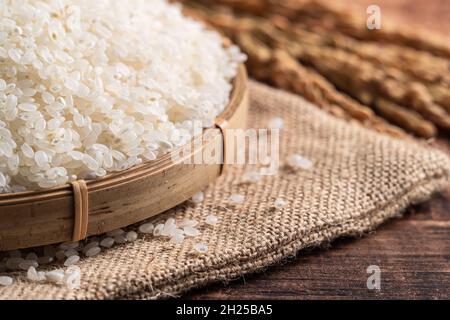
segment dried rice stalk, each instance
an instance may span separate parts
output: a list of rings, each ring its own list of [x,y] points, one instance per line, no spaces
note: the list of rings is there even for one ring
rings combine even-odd
[[[381,41],[413,48],[420,50],[427,51],[435,55],[450,59],[450,44],[448,40],[436,34],[417,30],[408,30],[392,24],[391,25],[384,23],[382,30],[370,30],[360,27],[366,25],[365,17],[356,15],[346,8],[329,1],[315,0],[252,0],[248,1],[230,0],[196,0],[196,2],[211,6],[211,3],[225,5],[234,9],[238,12],[259,16],[267,16],[273,14],[278,14],[287,18],[292,21],[300,21],[305,24],[311,26],[315,26],[319,25],[331,31],[337,31],[348,35],[359,40]]]
[[[302,51],[298,57],[300,60],[312,64],[323,75],[329,79],[342,90],[346,91],[357,98],[365,104],[372,105],[373,101],[368,100],[367,97],[362,98],[358,93],[370,93],[374,96],[382,96],[397,104],[411,107],[424,117],[444,129],[450,129],[450,116],[445,109],[433,102],[433,98],[423,84],[416,82],[406,84],[391,78],[382,70],[378,70],[374,65],[369,62],[360,59],[356,56],[340,50],[332,50],[321,48],[307,47]]]
[[[450,75],[448,71],[450,68],[450,60],[435,56],[425,51],[421,51],[407,47],[394,44],[384,44],[381,46],[378,42],[360,41],[335,31],[327,30],[320,26],[315,27],[311,30],[305,27],[300,23],[292,24],[279,16],[275,16],[270,18],[273,24],[285,32],[296,36],[296,41],[311,44],[318,46],[333,47],[347,51],[355,54],[361,58],[367,60],[384,68],[391,67],[398,69],[401,74],[407,79],[411,78],[429,84],[438,84],[450,87]]]
[[[430,86],[429,89],[434,99],[434,101],[443,107],[449,112],[450,112],[450,88],[444,88],[440,86]]]
[[[249,71],[255,78],[301,94],[327,111],[344,118],[353,118],[370,127],[375,127],[392,133],[392,127],[371,112],[370,107],[391,122],[421,137],[431,137],[437,133],[436,126],[445,129],[450,129],[450,49],[448,42],[423,37],[416,32],[412,34],[385,26],[379,31],[368,30],[360,27],[357,17],[330,4],[326,4],[319,0],[253,0],[244,2],[235,0],[215,0],[213,7],[210,0],[190,0],[191,11],[215,27],[221,30],[241,46],[249,55]]]
[[[304,67],[283,50],[273,50],[279,43],[271,41],[270,37],[264,36],[272,26],[265,21],[258,21],[232,17],[222,11],[209,12],[207,8],[203,8],[198,12],[198,5],[196,11],[188,10],[190,14],[202,19],[215,26],[220,27],[223,32],[234,40],[249,56],[248,67],[254,77],[259,80],[268,82],[285,89],[300,94],[323,109],[341,118],[350,119],[354,118],[366,125],[381,131],[397,136],[405,136],[403,131],[390,125],[375,115],[373,111],[339,92],[325,79],[313,70],[309,70]],[[279,40],[283,42],[281,33]]]
[[[369,124],[378,131],[386,132],[395,136],[405,136],[402,131],[385,123],[382,119],[376,117],[372,110],[360,104],[349,97],[336,91],[334,87],[324,78],[315,72],[308,69],[303,66],[287,53],[281,50],[276,50],[273,55],[272,68],[273,80],[276,85],[287,90],[300,94],[310,101],[333,114],[343,118],[351,117],[358,120],[363,123]]]
[[[377,99],[375,102],[376,109],[381,115],[390,121],[394,123],[402,125],[406,129],[419,135],[425,138],[430,138],[436,135],[436,127],[431,123],[423,119],[420,115],[415,112],[401,107],[387,100],[383,99]]]

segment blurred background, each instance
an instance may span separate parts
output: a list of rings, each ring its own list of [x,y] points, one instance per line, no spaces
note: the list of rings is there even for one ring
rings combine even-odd
[[[183,0],[186,13],[204,21],[221,32],[239,46],[249,57],[247,65],[250,76],[257,80],[301,95],[324,110],[338,117],[390,135],[408,139],[412,137],[430,139],[447,134],[450,129],[450,23],[450,2],[443,0],[417,0],[377,1],[361,0],[357,1],[297,0]],[[375,4],[379,10],[372,11]]]

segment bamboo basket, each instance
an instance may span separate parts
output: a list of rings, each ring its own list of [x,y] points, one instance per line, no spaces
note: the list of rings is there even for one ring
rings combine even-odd
[[[224,168],[222,164],[185,164],[183,156],[174,162],[171,154],[167,154],[154,161],[140,165],[118,173],[111,174],[101,179],[77,183],[42,191],[0,195],[0,251],[25,248],[68,241],[82,240],[87,237],[100,234],[133,224],[161,213],[185,201],[219,177]],[[241,128],[245,126],[248,107],[247,75],[245,67],[241,65],[235,78],[229,104],[216,120],[216,127],[221,130],[204,129],[201,137],[197,137],[192,140],[201,138],[201,144],[192,142],[192,153],[186,156],[193,157],[226,136],[226,130],[230,128]],[[224,140],[224,148],[220,151],[225,159],[227,144]]]

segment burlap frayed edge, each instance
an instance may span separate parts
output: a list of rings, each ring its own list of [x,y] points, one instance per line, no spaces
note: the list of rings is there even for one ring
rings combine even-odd
[[[125,283],[111,290],[107,290],[107,299],[165,299],[177,297],[184,293],[193,289],[220,282],[226,283],[239,278],[246,274],[264,271],[271,266],[281,263],[287,258],[296,256],[301,250],[331,243],[335,239],[346,236],[360,236],[374,229],[388,219],[401,216],[410,205],[422,202],[429,198],[432,194],[441,190],[448,184],[449,178],[447,171],[443,176],[431,177],[413,186],[405,192],[394,197],[383,206],[360,215],[358,219],[352,219],[336,225],[330,225],[317,231],[312,231],[307,234],[299,235],[276,248],[271,247],[261,252],[256,256],[249,257],[234,264],[208,265],[203,267],[208,271],[195,273],[183,272],[183,276],[170,279],[155,280],[149,275],[148,281],[133,281],[133,283]]]

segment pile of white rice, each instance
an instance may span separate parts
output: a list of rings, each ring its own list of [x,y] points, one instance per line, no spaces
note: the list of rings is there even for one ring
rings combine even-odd
[[[228,104],[232,78],[236,75],[237,67],[245,58],[236,47],[224,48],[220,36],[181,14],[180,8],[163,0],[45,0],[0,0],[0,193],[18,192],[58,186],[77,179],[92,179],[154,159],[159,155],[186,143],[195,134],[193,121],[201,121],[204,127],[211,126],[214,119]]]

